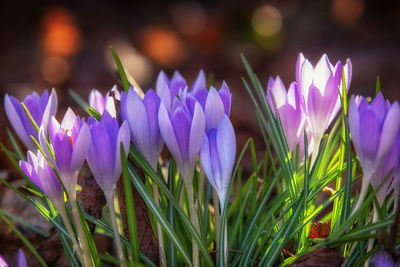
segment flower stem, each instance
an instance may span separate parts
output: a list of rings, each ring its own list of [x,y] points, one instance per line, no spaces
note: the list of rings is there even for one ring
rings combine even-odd
[[[114,234],[114,239],[117,252],[121,267],[125,267],[126,266],[124,254],[123,254],[121,242],[117,224],[115,211],[114,200],[114,192],[112,189],[109,193],[105,194],[107,205],[109,207],[110,213],[110,217]]]
[[[167,264],[164,247],[163,237],[162,233],[162,229],[160,224],[157,220],[157,226],[156,224],[157,229],[157,233],[159,246],[159,250],[160,266],[162,267],[166,267],[167,265]],[[154,199],[157,205],[159,205],[159,194],[157,185],[154,183],[152,183],[152,184]]]
[[[199,224],[198,220],[197,209],[194,203],[193,196],[194,198],[192,183],[187,181],[192,181],[192,179],[184,179],[186,188],[190,217],[192,223],[193,223],[195,230],[199,232]],[[197,244],[193,237],[192,240],[192,245],[193,265],[194,267],[198,267],[199,265],[199,249]]]
[[[77,228],[78,239],[81,246],[82,251],[82,255],[84,263],[84,266],[88,266],[86,267],[92,266],[92,260],[91,262],[90,252],[87,240],[85,234],[83,230],[82,225],[77,206],[76,198],[76,194],[75,192],[71,192],[68,194],[70,198],[69,200],[72,208],[72,217],[76,230]]]
[[[213,187],[212,189],[213,198],[214,208],[215,225],[216,235],[216,246],[219,250],[220,249],[219,244],[219,239],[221,224],[221,218],[219,208],[219,199],[216,191]],[[217,254],[217,259],[218,257],[218,252]],[[218,262],[218,259],[217,260]]]
[[[64,206],[61,206],[57,208],[62,219],[67,229],[67,231],[69,234],[73,244],[73,251],[76,252],[77,255],[82,265],[84,265],[84,260],[83,258],[81,249],[76,239],[75,234],[73,230],[68,217]]]
[[[224,226],[220,225],[220,232],[222,227],[224,228],[224,248],[220,248],[220,249],[224,249],[224,261],[225,267],[229,266],[228,265],[228,247],[227,230],[227,221],[225,220]],[[221,205],[221,215],[223,215],[225,202],[225,199],[221,199],[220,201]],[[221,219],[220,222],[221,224]]]

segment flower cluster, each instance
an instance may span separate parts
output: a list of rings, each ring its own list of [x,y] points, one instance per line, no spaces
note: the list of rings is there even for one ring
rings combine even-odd
[[[352,73],[352,65],[349,59],[343,67],[339,60],[334,66],[329,60],[326,54],[323,55],[315,67],[300,53],[298,57],[296,68],[296,81],[292,83],[287,92],[279,76],[274,79],[271,77],[268,83],[267,100],[270,106],[275,113],[275,106],[280,117],[289,148],[292,152],[298,144],[302,153],[304,144],[304,138],[303,134],[305,129],[309,142],[309,152],[317,153],[322,136],[333,120],[336,116],[341,106],[340,96],[343,91],[342,72],[344,73],[345,87],[347,92],[350,85]]]
[[[26,175],[52,202],[61,215],[65,214],[64,207],[64,188],[70,202],[74,216],[78,219],[76,203],[76,190],[79,173],[86,159],[93,176],[105,195],[113,218],[114,213],[113,198],[116,183],[121,174],[121,143],[127,158],[131,141],[155,171],[161,151],[165,144],[176,162],[187,189],[189,202],[193,202],[192,183],[196,162],[199,155],[201,165],[211,184],[217,192],[221,202],[224,203],[233,168],[236,151],[235,133],[229,118],[232,94],[224,81],[218,91],[212,86],[208,92],[204,74],[202,70],[189,90],[185,79],[176,71],[170,80],[163,71],[157,76],[156,91],[149,89],[142,99],[133,87],[119,94],[114,87],[113,92],[117,97],[112,97],[109,92],[104,96],[94,88],[89,95],[89,105],[101,115],[100,121],[91,116],[86,120],[77,116],[69,107],[60,124],[55,117],[57,102],[55,91],[49,96],[46,90],[40,98],[36,93],[26,97],[23,103],[26,110],[16,98],[7,95],[5,101],[7,115],[16,132],[28,149],[27,161],[20,160],[20,167]],[[84,258],[86,245],[83,238],[79,237],[76,246],[82,246],[82,251],[78,254],[85,265],[91,260]],[[121,260],[123,256],[121,245],[117,239],[116,247]],[[120,117],[116,112],[114,100],[120,100]],[[37,148],[32,139],[36,140],[41,146]],[[119,236],[115,223],[115,235]],[[37,127],[32,126],[32,117]],[[64,220],[68,225],[68,219],[66,215]],[[121,125],[116,119],[121,118]]]

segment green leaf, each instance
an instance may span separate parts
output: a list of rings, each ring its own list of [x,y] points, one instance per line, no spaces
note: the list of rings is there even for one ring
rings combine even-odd
[[[126,208],[128,225],[129,232],[131,244],[132,245],[131,249],[133,257],[134,262],[138,263],[140,262],[139,253],[139,246],[137,232],[136,217],[135,212],[134,201],[132,193],[132,188],[131,183],[129,178],[129,174],[127,165],[127,161],[125,155],[125,150],[121,142],[120,148],[121,154],[121,161],[123,180],[124,191],[126,204]]]
[[[112,47],[113,46],[109,46],[109,48],[113,56],[119,72],[122,82],[123,87],[126,92],[128,92],[130,85],[126,74],[123,66],[117,54]]]
[[[29,250],[36,258],[42,266],[47,266],[46,262],[43,259],[37,251],[29,241],[7,218],[3,213],[1,209],[0,212],[0,217],[11,229],[19,238]]]
[[[381,91],[380,77],[378,76],[377,75],[376,86],[376,95],[378,95]]]
[[[177,248],[182,255],[185,261],[188,266],[192,266],[191,260],[188,253],[181,243],[168,221],[158,206],[155,202],[151,195],[147,190],[145,186],[142,182],[133,168],[128,168],[129,173],[129,177],[143,199],[146,203],[149,209],[157,219],[165,232],[174,243]]]

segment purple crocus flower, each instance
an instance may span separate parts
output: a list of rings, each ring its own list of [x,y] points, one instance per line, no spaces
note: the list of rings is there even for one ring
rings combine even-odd
[[[27,162],[20,160],[19,164],[22,170],[26,175],[43,193],[47,195],[54,205],[58,210],[63,207],[64,203],[64,198],[63,189],[60,182],[57,177],[53,170],[50,166],[45,158],[40,151],[37,151],[36,155],[32,152],[28,150]]]
[[[123,92],[122,94],[121,109],[126,111],[120,115],[122,120],[127,120],[130,129],[132,142],[154,170],[156,169],[159,156],[164,145],[164,142],[161,136],[158,121],[158,112],[161,101],[159,96],[152,89],[148,90],[143,99],[131,88],[130,89],[127,94]]]
[[[211,185],[215,188],[221,203],[223,209],[227,192],[231,177],[235,159],[236,151],[236,141],[233,127],[227,115],[223,115],[219,126],[210,130],[203,138],[202,146],[200,152],[200,161],[203,169]]]
[[[49,135],[55,159],[47,149],[46,141],[43,128],[40,129],[39,134],[40,143],[47,155],[48,159],[53,160],[53,166],[58,173],[69,195],[70,194],[75,194],[75,189],[80,168],[85,160],[88,149],[91,142],[90,132],[88,127],[85,122],[84,118],[75,115],[69,107],[60,125],[54,116],[51,118],[49,126]]]
[[[380,92],[369,105],[365,98],[359,96],[351,98],[349,108],[349,126],[352,137],[353,143],[363,169],[364,179],[358,203],[359,206],[365,195],[368,186],[372,179],[374,179],[382,169],[381,165],[394,143],[399,130],[400,120],[400,108],[397,101],[392,104],[388,101],[385,102],[383,95]],[[385,168],[391,168],[389,163]],[[397,152],[392,153],[397,154]]]
[[[342,65],[339,60],[333,67],[326,54],[323,55],[315,67],[300,53],[297,61],[296,72],[296,79],[304,98],[304,107],[307,117],[307,121],[313,133],[314,140],[317,148],[322,136],[336,115],[340,108],[340,99],[339,90],[343,90],[341,82],[342,80]],[[347,91],[350,85],[352,68],[350,60],[347,60],[346,64],[343,68],[345,74],[346,86]]]
[[[161,135],[165,143],[175,160],[184,178],[186,183],[191,183],[196,159],[200,149],[205,129],[205,118],[201,106],[193,96],[189,94],[183,94],[184,99],[179,100],[175,97],[171,112],[167,109],[166,105],[162,102],[159,109],[158,115],[158,119]]]
[[[272,100],[271,93],[275,102],[282,125],[286,138],[288,145],[290,151],[293,151],[299,143],[304,145],[303,137],[304,135],[304,127],[305,117],[304,113],[302,109],[302,104],[300,91],[297,83],[295,82],[292,83],[287,92],[279,76],[277,76],[274,80],[271,76],[268,83],[267,100],[273,112],[275,113],[275,107]]]
[[[38,134],[28,117],[20,102],[14,97],[6,94],[5,99],[5,110],[8,118],[15,131],[28,150],[35,150],[37,149],[34,143],[29,136],[33,136],[37,141]],[[48,123],[51,116],[52,116],[56,113],[57,105],[57,98],[55,90],[53,89],[50,95],[46,89],[40,97],[36,92],[35,92],[25,97],[23,102],[34,120],[39,127],[43,125],[46,132],[47,132]]]
[[[106,110],[103,114],[100,121],[98,121],[94,118],[90,117],[87,124],[90,130],[91,137],[91,141],[86,158],[90,169],[97,183],[106,195],[110,195],[115,187],[116,182],[121,174],[121,160],[120,145],[122,141],[124,147],[126,156],[127,156],[129,151],[130,137],[128,124],[125,120],[119,128],[117,120],[110,115]]]
[[[112,117],[116,117],[116,111],[113,97],[111,95],[110,97],[110,92],[108,92],[103,96],[100,91],[96,89],[92,89],[89,95],[89,105],[92,107],[102,115],[106,109]],[[115,85],[111,91],[116,90]]]

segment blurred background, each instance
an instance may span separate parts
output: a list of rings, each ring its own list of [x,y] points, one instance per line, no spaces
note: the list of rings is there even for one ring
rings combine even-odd
[[[258,148],[262,154],[263,144],[254,115],[252,105],[240,78],[246,75],[239,55],[243,52],[265,86],[270,76],[280,75],[287,87],[295,78],[295,66],[298,53],[303,52],[315,65],[323,53],[327,53],[332,62],[351,58],[353,65],[353,77],[350,89],[351,94],[374,95],[376,78],[379,74],[384,94],[392,100],[400,100],[399,86],[400,82],[400,1],[356,0],[291,0],[257,1],[232,0],[216,1],[104,1],[96,0],[74,1],[0,1],[0,101],[1,143],[7,143],[4,127],[10,127],[3,109],[4,96],[7,92],[21,100],[33,90],[57,89],[60,104],[58,116],[62,117],[67,106],[72,106],[81,114],[67,90],[73,89],[86,100],[91,88],[97,88],[104,93],[116,84],[121,88],[118,74],[108,46],[112,45],[119,55],[125,68],[137,81],[143,89],[154,88],[158,72],[163,69],[170,76],[176,68],[191,83],[202,68],[213,81],[218,89],[223,79],[227,82],[233,94],[233,108],[231,116],[237,134],[239,149],[249,137],[253,135]],[[7,160],[2,160],[0,170],[12,169]]]

